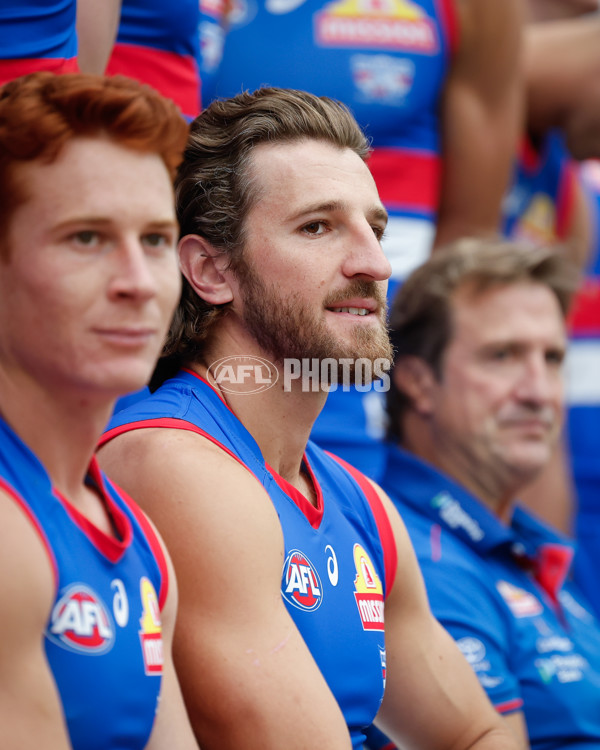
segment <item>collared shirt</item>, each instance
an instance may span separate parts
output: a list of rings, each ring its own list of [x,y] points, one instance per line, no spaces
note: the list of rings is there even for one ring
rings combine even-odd
[[[457,642],[499,712],[524,711],[532,750],[573,747],[583,750],[600,747],[600,626],[591,614],[585,599],[568,577],[573,550],[566,540],[516,506],[510,526],[505,526],[483,504],[453,480],[417,458],[395,448],[391,452],[382,484],[405,521],[421,566],[433,612]]]

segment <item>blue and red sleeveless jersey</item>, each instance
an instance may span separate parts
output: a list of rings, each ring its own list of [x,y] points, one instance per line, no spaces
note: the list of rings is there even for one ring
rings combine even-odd
[[[386,668],[384,618],[384,599],[392,584],[396,565],[396,549],[388,519],[377,495],[363,477],[309,442],[305,454],[305,466],[313,480],[317,498],[316,507],[266,464],[254,439],[213,388],[204,380],[190,371],[181,371],[177,376],[168,380],[151,396],[116,414],[103,438],[103,443],[124,432],[151,427],[190,430],[206,437],[246,467],[261,483],[269,495],[279,516],[284,538],[285,556],[280,595],[344,713],[356,750],[362,747],[365,728],[372,722],[383,696]]]
[[[44,635],[45,651],[61,700],[73,750],[105,750],[109,748],[144,749],[152,730],[160,693],[163,658],[160,613],[167,594],[168,574],[160,543],[143,514],[126,495],[111,485],[93,460],[86,480],[100,492],[113,519],[118,538],[106,535],[83,516],[53,485],[42,464],[5,422],[0,419],[0,487],[22,508],[43,541],[54,573],[56,592]]]
[[[57,73],[77,72],[76,0],[20,0],[20,2],[6,3],[0,4],[0,84],[26,74],[42,70],[46,70]]]
[[[200,62],[200,13],[199,0],[178,0],[174,3],[167,0],[123,0],[118,36],[106,70],[107,75],[123,74],[149,84],[178,105],[186,119],[192,119],[199,114],[201,97],[199,68]]]
[[[536,148],[526,136],[522,141],[519,156],[514,167],[511,183],[504,200],[502,210],[502,234],[512,239],[521,240],[537,246],[566,240],[573,212],[576,177],[575,165],[566,147],[563,136],[557,131],[551,131]]]
[[[230,96],[265,85],[302,89],[345,102],[371,140],[374,150],[369,162],[382,200],[391,216],[384,247],[393,267],[392,279],[400,279],[430,254],[440,196],[441,155],[440,128],[440,98],[457,38],[457,21],[453,0],[247,0],[232,0],[222,58],[211,89],[206,91],[205,103],[212,97]]]

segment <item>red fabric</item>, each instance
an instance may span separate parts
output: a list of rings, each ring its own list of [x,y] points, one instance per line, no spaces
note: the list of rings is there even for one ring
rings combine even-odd
[[[375,148],[369,158],[368,165],[375,180],[382,202],[388,206],[430,212],[434,212],[438,209],[441,186],[441,159],[436,155],[431,153],[389,148]]]
[[[184,115],[193,118],[200,113],[200,80],[196,62],[193,58],[140,45],[117,43],[114,48],[106,70],[107,75],[123,74],[148,84],[164,96],[173,100],[179,107]]]
[[[31,59],[6,59],[0,60],[0,85],[23,75],[41,71],[48,71],[56,74],[60,74],[78,72],[78,64],[76,58],[65,59],[63,58],[35,58]]]

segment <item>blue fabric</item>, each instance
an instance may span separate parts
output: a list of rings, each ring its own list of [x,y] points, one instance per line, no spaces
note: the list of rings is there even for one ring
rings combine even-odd
[[[394,447],[382,483],[404,519],[421,566],[433,612],[455,638],[498,711],[524,710],[532,750],[546,750],[570,747],[591,750],[600,744],[600,629],[584,597],[568,577],[558,589],[556,602],[538,582],[533,572],[534,561],[548,548],[570,558],[570,546],[564,539],[517,506],[510,527],[504,526],[486,507],[454,481],[413,456]],[[557,571],[545,570],[550,577]]]

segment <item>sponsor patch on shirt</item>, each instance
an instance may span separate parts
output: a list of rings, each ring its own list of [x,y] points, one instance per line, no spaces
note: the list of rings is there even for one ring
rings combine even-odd
[[[162,630],[158,600],[154,587],[148,578],[142,577],[140,581],[140,591],[142,606],[142,615],[140,619],[140,628],[139,632],[146,675],[161,675],[163,668],[163,651]]]
[[[409,0],[334,0],[315,15],[314,22],[315,43],[319,46],[328,47],[344,47],[400,50],[426,54],[435,54],[439,49],[439,42],[434,23],[419,6]]]
[[[518,618],[535,616],[543,613],[543,607],[541,603],[533,594],[506,581],[501,580],[496,583],[496,587],[510,609],[513,615]]]
[[[114,643],[115,635],[114,625],[108,609],[98,594],[88,585],[81,583],[73,583],[65,589],[53,608],[46,634],[49,640],[66,649],[92,655],[105,653],[111,649]]]
[[[354,593],[359,613],[364,630],[384,631],[384,610],[383,589],[381,581],[369,556],[361,545],[354,544],[354,560],[357,574],[354,581],[355,589]]]
[[[382,54],[378,55],[354,54],[350,60],[353,82],[363,100],[397,105],[401,104],[412,88],[415,74],[415,66],[411,60]]]

